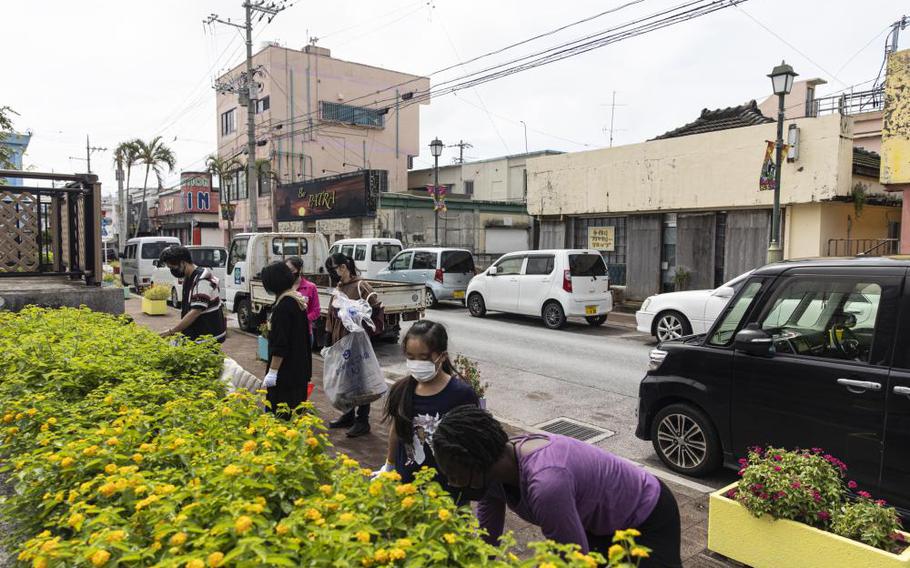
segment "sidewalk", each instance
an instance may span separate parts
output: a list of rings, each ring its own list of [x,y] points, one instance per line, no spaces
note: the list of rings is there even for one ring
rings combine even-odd
[[[682,557],[687,568],[710,568],[732,566],[729,562],[716,559],[706,552],[707,534],[707,495],[699,491],[665,480],[676,497],[680,510],[682,529]],[[344,431],[328,430],[329,437],[338,450],[359,461],[363,467],[377,468],[384,463],[389,425],[382,420],[381,403],[374,403],[372,410],[372,434],[354,440],[345,436]],[[224,352],[249,371],[260,376],[265,373],[265,363],[257,359],[257,342],[256,337],[238,330],[235,319],[229,318],[228,338],[223,345]],[[125,303],[125,312],[133,317],[136,322],[158,331],[172,327],[178,320],[178,311],[169,308],[167,316],[147,316],[141,313],[139,298],[134,297]],[[321,390],[322,360],[318,357],[313,358],[313,381],[316,386],[311,400],[320,416],[327,422],[340,414],[328,401]],[[527,523],[509,512],[506,523],[506,530],[513,530],[520,546],[543,538],[538,528]],[[518,435],[522,433],[520,429],[506,425],[509,435]]]

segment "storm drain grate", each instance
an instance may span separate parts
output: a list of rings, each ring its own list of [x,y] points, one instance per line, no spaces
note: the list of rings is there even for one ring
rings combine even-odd
[[[589,424],[563,417],[561,417],[536,426],[534,428],[547,432],[573,438],[590,444],[594,444],[607,438],[613,436],[615,432]]]

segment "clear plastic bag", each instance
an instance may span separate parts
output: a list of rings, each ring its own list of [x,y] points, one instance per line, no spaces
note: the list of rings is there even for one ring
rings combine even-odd
[[[324,358],[323,387],[328,398],[334,407],[342,411],[347,411],[357,406],[370,403],[382,397],[387,392],[388,387],[368,335],[360,327],[358,332],[351,332],[323,352]]]
[[[333,299],[331,303],[331,308],[336,310],[339,319],[348,331],[352,333],[360,332],[364,332],[364,321],[371,329],[375,329],[375,324],[371,321],[372,313],[372,308],[365,299],[352,300],[345,294],[338,290],[332,292]]]

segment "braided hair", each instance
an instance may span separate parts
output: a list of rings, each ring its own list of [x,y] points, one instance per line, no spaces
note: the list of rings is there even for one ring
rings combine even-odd
[[[508,437],[500,423],[487,411],[471,405],[464,405],[450,410],[439,423],[433,438],[433,451],[438,463],[445,469],[446,464],[456,463],[462,466],[486,472],[500,459],[506,448]]]

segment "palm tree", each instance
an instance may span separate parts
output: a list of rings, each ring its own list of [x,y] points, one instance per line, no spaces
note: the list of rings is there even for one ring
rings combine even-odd
[[[142,215],[144,214],[147,221],[147,207],[146,203],[147,193],[147,182],[150,171],[154,171],[160,187],[163,183],[162,176],[162,166],[168,166],[168,172],[172,172],[176,164],[176,157],[172,150],[162,143],[161,136],[157,136],[148,142],[138,139],[135,141],[138,150],[137,163],[146,165],[145,176],[142,196],[140,221],[137,225],[136,232],[134,236],[138,236],[139,229],[141,226]]]
[[[118,233],[125,236],[128,235],[129,197],[131,170],[133,166],[137,163],[138,155],[138,146],[135,139],[122,142],[114,149],[114,163],[119,173],[126,166],[125,195],[118,195],[120,204]],[[122,250],[125,243],[125,238],[121,238],[120,249]]]
[[[242,165],[235,157],[227,158],[223,158],[213,154],[207,157],[206,162],[207,171],[211,174],[218,177],[221,202],[230,205],[230,193],[226,187],[224,182],[226,178],[234,174]],[[232,235],[232,220],[229,215],[227,218],[229,239]]]

